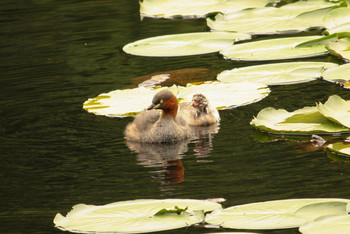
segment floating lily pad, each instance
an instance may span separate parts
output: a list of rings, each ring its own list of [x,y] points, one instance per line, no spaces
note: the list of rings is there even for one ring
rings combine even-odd
[[[262,83],[268,85],[282,85],[302,83],[311,81],[321,77],[323,70],[331,68],[338,67],[338,65],[334,63],[322,62],[291,62],[287,63],[267,64],[263,65],[251,66],[225,71],[221,73],[217,76],[217,79],[224,83],[234,83],[238,82],[247,81]]]
[[[89,112],[99,115],[104,115],[110,117],[120,117],[133,116],[145,109],[150,105],[154,95],[159,91],[166,88],[154,89],[142,87],[139,87],[134,89],[117,90],[107,93],[103,93],[94,98],[90,98],[83,103],[83,108]],[[171,89],[174,94],[177,94],[179,87],[173,86],[169,89]]]
[[[259,7],[263,7],[271,1],[269,0],[203,0],[199,1],[177,0],[144,0],[140,2],[140,12],[142,16],[157,18],[171,18],[175,16],[192,17],[203,17],[210,13],[216,12],[220,12],[224,13],[238,11],[242,9],[248,8]]]
[[[327,31],[334,31],[334,29],[341,28],[343,24],[349,23],[350,21],[350,8],[346,7],[342,7],[333,10],[323,17],[324,26],[329,30]],[[339,32],[338,30],[335,31]]]
[[[323,79],[331,82],[348,81],[350,81],[350,64],[345,64],[338,67],[330,68],[324,71],[322,75]]]
[[[296,46],[304,42],[320,38],[322,38],[318,36],[308,36],[304,37],[291,37],[274,39],[264,40],[233,45],[222,50],[220,52],[225,58],[235,60],[252,61],[275,60],[292,59],[312,57],[323,55],[328,52],[324,44],[313,44],[309,46],[297,47]]]
[[[324,104],[320,103],[317,104],[317,108],[320,113],[332,121],[344,126],[348,128],[350,128],[350,101],[346,101],[337,95],[333,95],[328,98],[328,99]]]
[[[342,38],[336,41],[331,41],[326,44],[326,47],[331,53],[332,54],[336,56],[344,59],[348,61],[350,61],[350,38]]]
[[[303,234],[328,234],[333,233],[350,234],[350,216],[348,215],[344,215],[342,216],[338,216],[324,217],[316,220],[310,223],[304,225],[299,228],[299,231]]]
[[[342,199],[291,199],[289,200],[282,200],[254,203],[230,207],[225,209],[221,209],[215,210],[206,216],[205,221],[210,224],[215,225],[219,225],[226,228],[247,229],[272,229],[293,228],[298,227],[310,221],[312,221],[320,217],[328,215],[346,215],[347,211],[346,207],[350,200]]]
[[[328,119],[320,113],[316,107],[305,107],[301,109],[297,110],[293,112],[289,112],[283,109],[276,109],[271,107],[267,107],[259,112],[257,116],[249,123],[262,131],[279,134],[331,134],[343,132],[349,132],[350,129],[346,128],[335,123]]]
[[[226,84],[219,82],[206,82],[199,85],[188,84],[186,88],[182,89],[178,96],[183,101],[191,101],[193,94],[200,93],[206,96],[209,101],[210,105],[214,108],[221,109],[227,109],[250,104],[261,100],[267,96],[270,92],[270,89],[263,84],[256,83],[250,82],[244,82],[232,84]]]
[[[338,143],[329,144],[327,147],[328,150],[337,154],[346,155],[346,156],[350,156],[350,144],[348,143],[340,142],[336,142]]]
[[[224,84],[220,82],[204,82],[206,83],[196,85],[192,84],[188,84],[186,87],[173,85],[169,88],[173,93],[179,99],[180,103],[186,101],[191,101],[194,94],[201,93],[207,97],[212,108],[221,109],[231,108],[235,107],[245,105],[259,101],[264,98],[270,93],[270,89],[263,84],[247,82],[232,84]],[[86,110],[97,115],[104,115],[110,117],[120,117],[133,116],[142,111],[150,105],[154,95],[159,91],[169,87],[164,87],[156,89],[141,87],[133,89],[117,90],[101,94],[95,98],[91,98],[84,102],[83,107]]]
[[[258,8],[248,9],[226,15],[220,14],[217,15],[214,20],[207,18],[207,24],[212,30],[221,31],[228,31],[243,32],[251,34],[274,34],[304,31],[305,30],[312,27],[323,27],[322,17],[332,10],[331,6],[336,4],[324,1],[299,1],[294,3],[285,5],[279,8],[271,7]]]
[[[234,42],[242,40],[247,40],[251,38],[250,34],[225,32],[199,32],[197,33],[193,33],[177,34],[153,37],[133,42],[124,46],[123,49],[126,53],[140,56],[161,57],[184,56],[204,54],[217,52],[224,48],[231,46]]]
[[[221,208],[221,205],[217,203],[203,200],[179,199],[167,199],[163,200],[137,200],[112,203],[107,205],[99,206],[81,204],[74,206],[72,210],[65,217],[58,213],[54,220],[56,227],[67,231],[88,233],[86,232],[110,232],[133,233],[160,231],[174,229],[188,226],[197,223],[202,222],[204,218],[204,213],[216,209]],[[162,214],[157,213],[165,209],[173,210],[176,206],[180,209],[186,210],[178,214],[175,212],[165,212]]]

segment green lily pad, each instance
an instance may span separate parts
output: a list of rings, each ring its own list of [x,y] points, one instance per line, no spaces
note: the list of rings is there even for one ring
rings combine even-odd
[[[305,107],[301,109],[297,110],[293,112],[289,112],[283,109],[277,109],[270,107],[268,107],[261,110],[258,114],[250,123],[253,126],[263,131],[279,134],[333,134],[343,132],[349,132],[350,129],[346,128],[335,123],[328,119],[320,113],[316,107]]]
[[[350,38],[342,38],[340,39],[335,41],[331,41],[326,44],[326,47],[331,53],[332,54],[336,56],[344,59],[348,61],[350,61]]]
[[[350,144],[348,143],[340,142],[336,142],[338,143],[329,144],[327,147],[328,150],[337,154],[346,155],[346,156],[350,156]]]
[[[225,84],[215,81],[217,82],[205,82],[201,84],[189,84],[185,87],[181,86],[176,86],[157,88],[150,88],[140,87],[133,89],[117,90],[101,94],[94,98],[91,98],[84,102],[83,108],[89,112],[98,115],[102,115],[110,117],[120,117],[133,116],[142,111],[150,105],[154,95],[159,91],[163,89],[170,89],[173,93],[178,98],[180,103],[183,102],[191,101],[194,94],[201,93],[207,97],[212,108],[225,109],[245,105],[259,101],[264,98],[270,93],[270,89],[263,84],[247,82],[232,84]]]
[[[299,228],[299,231],[303,234],[328,234],[333,233],[350,234],[350,216],[348,215],[344,215],[342,216],[334,216],[321,218],[309,223],[304,225]]]
[[[247,229],[272,229],[293,228],[298,227],[310,221],[312,221],[320,217],[328,215],[344,215],[348,213],[346,207],[350,200],[342,199],[291,199],[289,200],[280,200],[254,203],[235,206],[224,209],[215,210],[206,216],[205,221],[210,224],[215,225],[219,225],[226,228]]]
[[[123,47],[124,52],[134,55],[156,57],[163,57],[184,56],[204,54],[217,52],[224,48],[231,46],[234,42],[242,40],[247,40],[251,39],[250,34],[226,32],[200,32],[194,33],[177,34],[153,37],[133,42],[128,44]]]
[[[244,82],[232,84],[226,84],[219,82],[206,82],[199,85],[188,84],[185,88],[181,90],[177,97],[184,101],[191,101],[193,94],[200,93],[204,94],[208,99],[211,106],[220,110],[223,109],[228,109],[249,104],[260,101],[264,98],[270,93],[270,89],[263,84],[250,82]]]
[[[320,77],[321,77],[323,71],[330,68],[338,67],[338,65],[334,63],[322,62],[289,62],[287,63],[267,64],[263,65],[251,66],[225,71],[219,74],[217,77],[218,80],[224,83],[233,83],[245,81],[255,82],[262,83],[266,85],[281,85],[294,84],[312,81]]]
[[[334,3],[323,1],[299,1],[294,3],[285,5],[279,8],[271,7],[258,8],[248,9],[226,15],[220,14],[217,15],[214,20],[207,18],[207,24],[212,30],[221,31],[228,31],[243,32],[251,34],[268,34],[293,33],[305,30],[312,27],[322,27],[323,25],[322,17],[333,9]]]
[[[270,3],[270,0],[205,0],[197,1],[179,0],[175,1],[171,0],[144,0],[140,2],[140,14],[143,16],[157,18],[173,18],[174,16],[193,17],[205,17],[207,14],[217,12],[227,13],[241,10],[241,9],[257,7],[263,7],[269,3]]]
[[[323,23],[325,27],[326,27],[328,31],[334,31],[333,29],[342,27],[341,25],[345,24],[350,22],[350,8],[346,7],[340,7],[342,8],[338,8],[331,11],[323,17]]]
[[[83,103],[83,108],[89,112],[98,115],[102,115],[110,117],[122,117],[133,116],[140,112],[146,108],[150,105],[153,97],[157,92],[166,88],[154,89],[142,87],[137,87],[139,88],[112,91],[108,93],[103,93],[94,98],[90,98]],[[177,94],[179,87],[177,86],[173,86],[169,89],[175,94]]]
[[[296,46],[304,42],[317,39],[322,37],[316,36],[307,36],[303,37],[292,37],[273,39],[264,40],[233,45],[222,50],[220,52],[225,58],[233,60],[253,61],[274,60],[292,59],[312,57],[323,55],[328,52],[324,44],[313,44],[309,46],[297,47]]]
[[[337,95],[333,95],[328,98],[328,99],[324,104],[320,103],[317,104],[317,110],[323,115],[332,121],[344,126],[348,128],[350,128],[350,101],[346,101]]]
[[[72,210],[65,217],[58,213],[54,219],[55,226],[66,231],[87,233],[94,232],[111,232],[134,233],[160,231],[174,229],[188,226],[197,223],[202,222],[204,218],[204,213],[216,209],[221,208],[220,204],[204,200],[178,199],[167,199],[163,200],[138,200],[118,202],[100,206],[89,205],[81,204],[74,206]],[[156,214],[163,209],[172,209],[176,206],[183,208],[188,207],[187,210],[179,214],[170,212],[171,213]]]
[[[338,67],[330,68],[324,71],[322,75],[323,79],[330,82],[349,81],[350,81],[350,64],[345,64]]]

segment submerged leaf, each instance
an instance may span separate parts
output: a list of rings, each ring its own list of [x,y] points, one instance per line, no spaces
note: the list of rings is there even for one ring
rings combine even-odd
[[[321,76],[322,72],[327,69],[339,66],[335,63],[321,62],[290,62],[288,63],[267,64],[263,65],[251,66],[225,71],[218,75],[217,79],[225,83],[229,83],[247,81],[262,83],[268,85],[283,85],[300,83],[307,82],[314,80]]]
[[[330,120],[344,126],[348,128],[350,128],[350,101],[346,101],[337,95],[333,95],[328,98],[328,99],[324,104],[320,103],[317,104],[317,110]]]
[[[293,112],[289,112],[283,109],[279,109],[277,110],[271,107],[267,107],[259,112],[257,116],[249,123],[262,131],[274,133],[283,134],[287,133],[290,134],[332,134],[342,132],[350,132],[350,129],[346,128],[335,123],[331,121],[324,116],[318,111],[316,107],[305,107],[301,109],[297,110]]]
[[[242,40],[247,40],[251,38],[251,36],[247,34],[241,33],[219,32],[200,32],[194,33],[177,34],[153,37],[133,42],[128,44],[123,47],[123,49],[126,53],[136,55],[142,56],[161,57],[184,56],[204,54],[216,52],[233,44],[234,42]]]
[[[205,221],[210,224],[215,225],[219,225],[226,228],[249,229],[272,229],[291,228],[298,227],[308,222],[327,215],[343,215],[347,214],[346,207],[350,200],[344,199],[291,199],[289,200],[280,200],[254,203],[235,206],[224,209],[215,210],[206,216]]]
[[[292,37],[273,39],[264,40],[233,45],[222,50],[220,52],[224,57],[230,59],[235,60],[252,61],[275,60],[291,59],[313,57],[323,55],[327,53],[327,49],[326,49],[324,44],[317,44],[308,46],[300,47],[295,47],[298,45],[306,41],[312,40],[320,38],[319,36],[308,36],[304,37]]]
[[[157,216],[155,215],[160,215],[172,213],[177,213],[175,214],[179,215],[183,212],[185,212],[188,208],[189,207],[183,208],[185,209],[180,208],[177,206],[176,206],[172,209],[164,209],[160,210],[155,214],[153,215]]]
[[[65,230],[75,232],[120,232],[127,233],[150,232],[174,229],[188,226],[197,223],[202,222],[204,218],[203,212],[211,211],[215,209],[222,208],[220,204],[203,200],[179,199],[167,199],[163,200],[138,200],[119,202],[101,206],[86,205],[82,204],[74,206],[72,210],[65,217],[58,213],[54,220],[56,227]],[[188,210],[179,214],[169,213],[161,215],[153,215],[158,211],[162,209],[171,209],[175,206],[187,206]]]
[[[177,0],[144,0],[140,2],[140,12],[142,16],[152,17],[157,18],[171,18],[175,16],[194,17],[203,17],[210,13],[219,12],[225,13],[230,12],[238,11],[242,9],[248,8],[259,7],[263,7],[271,1],[269,0],[203,0],[199,1]]]

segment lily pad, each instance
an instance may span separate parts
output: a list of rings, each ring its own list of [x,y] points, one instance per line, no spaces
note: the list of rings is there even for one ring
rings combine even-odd
[[[344,59],[348,61],[350,61],[350,38],[342,38],[340,39],[335,41],[331,41],[326,44],[326,47],[331,53],[332,54],[336,56]]]
[[[350,22],[350,8],[346,7],[340,7],[342,8],[338,8],[331,11],[323,17],[324,26],[330,31],[334,30],[336,28],[340,29],[338,28],[342,27],[342,25]]]
[[[89,205],[81,204],[74,206],[72,210],[65,217],[58,213],[54,220],[55,225],[60,229],[75,232],[81,232],[85,233],[89,232],[111,232],[134,233],[160,231],[174,229],[188,226],[197,223],[202,222],[204,218],[204,213],[216,209],[221,208],[221,205],[217,203],[203,200],[179,199],[167,199],[163,200],[138,200],[118,202],[100,206]],[[177,206],[182,209],[188,208],[179,214],[171,212],[166,212],[162,214],[156,214],[163,209],[172,209]]]
[[[184,56],[204,54],[217,52],[224,48],[231,46],[235,41],[247,40],[251,39],[250,34],[226,32],[199,32],[197,33],[193,33],[177,34],[153,37],[133,42],[124,46],[123,49],[126,53],[134,55],[156,57],[165,57]]]
[[[140,10],[141,16],[151,17],[156,18],[173,18],[174,16],[193,17],[205,17],[207,14],[217,12],[227,13],[241,10],[241,9],[257,7],[263,7],[269,3],[270,3],[270,0],[203,0],[199,1],[177,0],[144,0],[140,2]]]
[[[225,84],[215,81],[217,82],[205,82],[201,84],[189,84],[185,87],[181,86],[176,86],[157,88],[150,88],[140,87],[133,89],[117,90],[101,94],[95,98],[91,98],[84,102],[83,108],[89,112],[98,115],[102,115],[110,117],[120,117],[133,116],[142,111],[150,105],[153,97],[157,92],[163,89],[170,89],[180,102],[184,102],[191,101],[194,94],[201,93],[207,97],[212,108],[225,109],[245,105],[259,101],[264,98],[270,93],[270,89],[263,84],[247,82],[232,84]]]
[[[264,40],[233,45],[222,50],[220,52],[225,58],[233,60],[252,61],[275,60],[292,59],[312,57],[320,56],[328,53],[327,49],[326,49],[324,44],[313,44],[309,46],[297,47],[296,46],[304,42],[317,39],[322,37],[316,36],[307,36],[303,37],[292,37],[273,39]]]
[[[224,83],[233,83],[245,81],[255,82],[262,83],[266,85],[281,85],[294,84],[312,81],[320,77],[321,77],[323,71],[330,68],[338,67],[338,65],[334,63],[322,62],[289,62],[287,63],[267,64],[263,65],[251,66],[225,71],[219,74],[217,77],[218,80]]]
[[[210,103],[211,107],[219,109],[228,109],[249,104],[260,101],[264,98],[270,93],[270,89],[263,84],[250,82],[244,82],[232,84],[226,84],[219,82],[207,82],[198,85],[188,84],[185,88],[181,90],[178,96],[182,101],[191,101],[193,94],[200,93],[206,96]]]
[[[350,132],[350,129],[346,128],[335,123],[328,119],[320,113],[316,107],[305,107],[301,109],[297,110],[293,112],[289,112],[283,109],[277,109],[270,107],[268,107],[261,110],[258,114],[250,123],[253,126],[261,130],[262,131],[279,134],[332,134],[344,132]]]
[[[218,14],[214,20],[207,18],[207,24],[212,30],[221,31],[228,31],[243,32],[251,34],[270,34],[293,33],[305,30],[312,27],[323,27],[322,17],[332,10],[331,6],[335,6],[335,4],[324,1],[299,1],[294,3],[285,5],[279,8],[271,7],[248,9],[229,14]]]
[[[338,67],[330,68],[324,71],[322,75],[323,79],[330,82],[349,81],[350,81],[350,64],[345,64]]]
[[[328,234],[333,233],[350,234],[350,216],[348,215],[344,215],[342,216],[334,216],[321,218],[309,223],[304,225],[299,228],[299,231],[303,234]]]
[[[328,150],[337,154],[346,155],[346,156],[350,156],[350,144],[348,143],[340,142],[336,142],[338,143],[329,144],[327,147]]]
[[[328,98],[328,99],[324,104],[320,103],[317,104],[317,110],[323,115],[332,121],[344,126],[348,128],[350,128],[350,101],[347,101],[343,99],[339,96],[337,95],[333,95]]]
[[[98,115],[104,115],[110,117],[122,117],[133,116],[140,112],[146,108],[150,105],[153,97],[158,91],[166,88],[154,89],[142,87],[137,87],[139,88],[112,91],[108,93],[103,93],[94,98],[90,98],[83,103],[83,108],[89,112]],[[174,94],[178,93],[179,87],[173,86],[169,89],[171,89]]]
[[[290,199],[288,200],[280,200],[254,203],[235,206],[224,209],[215,210],[206,216],[205,221],[210,224],[215,225],[219,225],[226,228],[247,229],[272,229],[293,228],[298,227],[310,221],[312,221],[320,217],[328,215],[346,215],[347,211],[346,207],[349,201],[345,199]]]

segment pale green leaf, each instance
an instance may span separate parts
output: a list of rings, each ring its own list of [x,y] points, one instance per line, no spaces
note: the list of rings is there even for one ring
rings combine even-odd
[[[208,98],[211,107],[219,109],[233,108],[234,107],[245,105],[259,101],[264,98],[270,93],[270,89],[262,84],[249,82],[245,82],[234,84],[226,84],[219,82],[205,82],[201,84],[189,84],[185,87],[181,86],[162,87],[157,89],[151,88],[140,87],[133,89],[117,90],[101,94],[95,98],[91,98],[84,102],[83,108],[89,112],[98,115],[102,115],[110,117],[118,117],[133,116],[147,108],[151,103],[154,95],[159,91],[163,89],[170,89],[180,102],[191,101],[194,94],[200,93],[204,95]]]
[[[323,115],[332,121],[344,126],[348,128],[350,128],[350,101],[347,101],[343,99],[337,95],[333,95],[328,98],[328,99],[324,104],[320,103],[317,104],[317,110]]]
[[[254,42],[250,42],[238,44],[233,45],[222,50],[220,52],[225,58],[235,60],[252,61],[275,60],[291,59],[313,57],[323,55],[327,53],[327,49],[325,48],[324,44],[318,44],[307,46],[299,47],[295,47],[304,42],[320,38],[322,37],[317,36],[306,36],[304,37],[292,37],[273,39],[263,40]]]
[[[332,10],[331,6],[335,4],[323,1],[299,1],[294,3],[285,5],[279,8],[271,7],[249,9],[225,15],[221,14],[217,15],[214,20],[207,18],[207,24],[212,30],[221,31],[228,31],[243,32],[251,34],[270,34],[287,33],[291,32],[302,31],[312,27],[322,27],[323,25],[322,16],[325,15]],[[322,4],[315,4],[316,2]]]
[[[259,7],[263,7],[271,1],[269,0],[203,0],[199,1],[177,0],[144,0],[140,2],[140,12],[142,16],[152,17],[157,18],[171,18],[175,16],[192,17],[203,17],[210,13],[219,12],[225,13],[237,11],[247,8]]]
[[[138,200],[118,202],[100,206],[88,205],[81,204],[74,206],[72,210],[65,217],[58,213],[54,220],[56,227],[65,230],[75,232],[113,232],[134,233],[160,231],[174,229],[188,226],[197,223],[202,222],[204,218],[203,212],[207,212],[216,209],[221,208],[221,204],[203,200],[179,199],[166,199],[162,200]],[[159,215],[155,215],[159,210],[166,209],[171,209],[175,206],[182,208],[189,208],[180,214],[172,213]]]
[[[336,56],[344,59],[350,61],[350,38],[342,38],[335,41],[331,41],[326,44],[326,47],[331,53],[332,54]]]
[[[345,64],[338,67],[331,68],[324,71],[322,75],[323,79],[331,82],[344,81],[350,81],[350,64]]]
[[[308,222],[327,215],[344,215],[348,213],[346,207],[349,201],[345,199],[291,199],[289,200],[280,200],[254,203],[235,206],[224,209],[215,210],[206,216],[205,221],[210,224],[215,225],[219,225],[226,228],[249,229],[272,229],[293,228],[298,227]]]
[[[262,83],[266,85],[283,85],[300,83],[307,82],[314,80],[321,77],[323,70],[331,68],[338,67],[338,65],[334,63],[322,62],[290,62],[286,63],[267,64],[261,65],[251,66],[224,71],[217,76],[218,80],[224,83],[233,83],[245,81],[255,82]]]
[[[350,130],[331,121],[324,116],[318,111],[316,107],[305,107],[301,109],[297,110],[293,112],[289,112],[283,109],[277,109],[270,107],[268,107],[261,110],[258,115],[249,123],[262,131],[274,133],[283,134],[287,133],[290,134],[331,134],[341,132],[349,132]]]
[[[335,153],[345,155],[350,156],[350,144],[348,143],[340,142],[336,142],[338,143],[329,144],[327,147],[328,150]]]
[[[348,215],[343,215],[341,216],[333,216],[321,218],[300,227],[299,230],[302,234],[350,234],[350,216]]]
[[[263,84],[256,83],[250,82],[244,82],[232,84],[226,84],[219,82],[206,82],[199,85],[188,84],[183,90],[182,88],[178,96],[178,97],[184,101],[191,101],[193,94],[201,93],[207,97],[210,103],[213,108],[222,109],[234,108],[235,107],[247,105],[252,103],[257,102],[264,98],[270,93],[270,89]]]
[[[342,25],[350,22],[350,8],[344,7],[340,8],[338,8],[331,11],[323,17],[324,26],[329,30],[331,30],[335,28],[339,28]]]
[[[184,56],[203,54],[218,52],[222,49],[232,45],[234,42],[242,40],[247,40],[251,38],[251,36],[247,34],[241,33],[219,32],[200,32],[196,33],[177,34],[160,36],[139,40],[128,44],[123,47],[124,52],[134,55],[156,57],[161,57]]]

